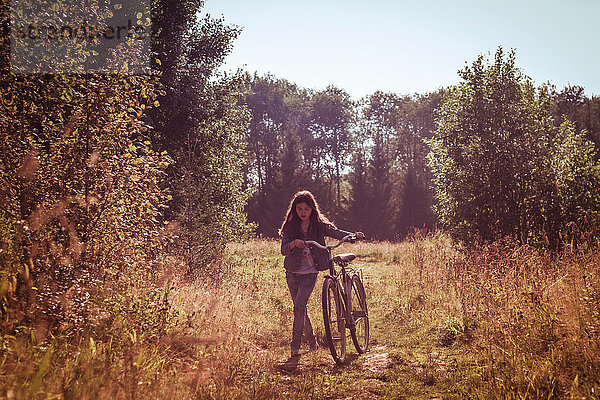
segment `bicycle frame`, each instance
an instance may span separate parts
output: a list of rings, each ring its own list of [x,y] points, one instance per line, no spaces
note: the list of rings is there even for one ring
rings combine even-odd
[[[336,273],[335,266],[336,261],[334,259],[332,250],[338,247],[346,241],[350,241],[352,242],[356,240],[356,235],[350,234],[341,239],[336,245],[322,245],[315,241],[306,241],[305,243],[309,245],[313,245],[317,247],[328,251],[330,267],[329,276],[336,282],[336,286],[340,294],[342,301],[343,314],[345,315],[345,324],[346,328],[351,328],[354,324],[354,320],[351,315],[350,293],[351,289],[351,284],[350,277],[345,269],[350,262],[341,260],[337,262],[340,265],[341,269],[339,274]],[[340,276],[343,283],[340,286]]]

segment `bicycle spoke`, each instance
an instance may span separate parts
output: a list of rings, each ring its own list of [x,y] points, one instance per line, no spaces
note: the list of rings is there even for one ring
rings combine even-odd
[[[353,342],[358,352],[363,353],[367,350],[369,339],[369,324],[365,292],[361,281],[358,275],[353,275],[352,278],[351,301],[352,311],[351,313],[354,320],[354,327],[351,332]]]
[[[346,354],[346,346],[345,319],[341,317],[343,313],[341,302],[336,282],[333,278],[327,277],[324,282],[322,294],[323,313],[325,328],[326,339],[332,355],[336,363],[340,364],[344,361]]]

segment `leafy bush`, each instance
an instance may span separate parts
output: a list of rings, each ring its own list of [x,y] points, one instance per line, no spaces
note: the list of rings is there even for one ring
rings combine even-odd
[[[160,216],[168,197],[160,182],[169,163],[168,155],[155,153],[144,138],[147,127],[140,119],[144,107],[152,103],[153,77],[96,77],[87,79],[70,76],[35,76],[19,78],[3,74],[3,107],[0,116],[0,135],[2,210],[0,230],[3,246],[1,254],[4,319],[8,331],[21,324],[38,324],[40,333],[57,328],[63,323],[81,326],[88,313],[90,301],[94,295],[104,295],[110,273],[147,266],[166,238]]]
[[[432,170],[437,212],[441,222],[458,238],[470,241],[475,239],[492,240],[510,237],[537,247],[556,248],[568,237],[578,241],[580,231],[571,228],[570,224],[582,224],[585,218],[596,226],[600,217],[600,164],[595,160],[593,143],[576,133],[573,125],[568,120],[557,126],[553,118],[551,97],[547,87],[535,88],[531,80],[515,66],[515,55],[513,51],[506,58],[501,48],[496,53],[493,63],[487,63],[482,55],[470,66],[459,72],[464,81],[449,90],[444,97],[438,113],[438,126],[434,136],[429,142],[431,149],[428,159]]]

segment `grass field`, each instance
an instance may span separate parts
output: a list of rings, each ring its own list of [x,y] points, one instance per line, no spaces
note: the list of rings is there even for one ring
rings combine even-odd
[[[152,329],[117,318],[77,336],[56,334],[36,339],[34,329],[2,337],[2,368],[0,396],[5,398],[144,399],[477,399],[600,398],[600,255],[592,251],[555,256],[540,254],[526,247],[495,245],[459,252],[446,235],[434,234],[398,243],[361,243],[343,246],[340,251],[357,253],[356,267],[362,269],[367,295],[371,327],[370,351],[359,356],[350,344],[348,361],[342,366],[336,366],[324,345],[320,298],[321,273],[308,308],[322,348],[309,354],[305,344],[298,364],[288,361],[293,306],[287,290],[278,241],[258,240],[228,246],[225,258],[200,280],[185,279],[172,259],[153,279],[160,291],[160,330]],[[149,301],[140,281],[139,308]]]

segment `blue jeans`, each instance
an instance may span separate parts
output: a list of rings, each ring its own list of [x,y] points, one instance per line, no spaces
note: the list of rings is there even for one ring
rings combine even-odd
[[[287,272],[286,279],[294,305],[294,316],[292,332],[291,351],[299,351],[303,332],[305,334],[310,344],[316,344],[316,337],[313,331],[312,325],[307,312],[307,304],[310,296],[314,288],[317,278],[317,274],[296,274]]]

